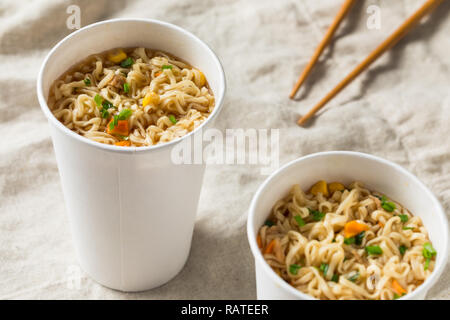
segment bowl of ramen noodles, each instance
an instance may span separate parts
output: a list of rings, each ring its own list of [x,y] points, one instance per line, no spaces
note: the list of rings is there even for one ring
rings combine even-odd
[[[429,189],[413,175],[395,163],[371,155],[355,152],[334,151],[318,153],[303,157],[289,163],[270,176],[257,191],[250,206],[247,227],[249,243],[255,260],[257,297],[263,299],[374,300],[424,299],[428,291],[438,279],[446,266],[448,247],[448,229],[446,217],[441,205]]]
[[[50,51],[41,68],[37,84],[38,99],[49,124],[75,247],[81,267],[98,282],[108,287],[123,291],[142,291],[162,285],[175,276],[183,267],[188,257],[205,165],[179,155],[191,147],[194,135],[201,135],[203,129],[210,127],[221,109],[226,87],[224,72],[219,59],[207,45],[193,34],[177,26],[157,20],[141,19],[113,19],[89,25],[67,36]]]

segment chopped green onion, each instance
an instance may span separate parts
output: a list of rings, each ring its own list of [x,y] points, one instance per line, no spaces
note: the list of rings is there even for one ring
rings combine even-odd
[[[112,103],[107,100],[105,100],[98,94],[96,94],[94,98],[94,100],[97,105],[97,106],[101,107],[100,111],[102,118],[108,118],[110,115],[108,111],[108,109],[113,108],[115,108]]]
[[[318,221],[322,220],[325,215],[326,214],[317,210],[313,210],[308,208],[310,212],[311,215],[313,215],[313,220]]]
[[[426,270],[429,268],[429,264],[433,256],[435,256],[437,252],[436,251],[432,246],[430,243],[426,243],[423,245],[423,249],[422,252],[425,259],[426,259],[424,267],[424,270]]]
[[[322,271],[324,276],[326,276],[329,266],[328,264],[324,263],[322,263],[319,268],[320,271]]]
[[[124,93],[128,93],[130,89],[129,84],[128,83],[124,83],[123,86]]]
[[[103,98],[98,94],[96,94],[96,96],[94,98],[95,103],[99,106],[103,105],[102,104]]]
[[[339,275],[338,274],[334,274],[332,277],[331,281],[332,279],[332,281],[337,283],[339,279]]]
[[[121,61],[120,66],[124,68],[129,68],[134,62],[132,58],[131,57],[127,57],[127,58]]]
[[[382,207],[383,209],[389,212],[393,212],[395,209],[395,204],[388,202],[384,203],[383,202]]]
[[[362,241],[365,235],[365,231],[362,231],[362,232],[356,235],[355,238],[355,244],[357,245],[361,245],[362,243]]]
[[[356,281],[359,277],[360,276],[359,272],[356,272],[355,274],[348,278],[349,281],[356,282]]]
[[[355,237],[350,237],[352,238],[346,238],[344,239],[344,243],[348,245],[354,244],[356,240]]]
[[[270,227],[274,225],[274,222],[270,220],[266,220],[265,223],[265,225]]]
[[[325,215],[325,213],[319,211],[315,211],[313,214],[313,218],[315,221],[319,221],[322,220]]]
[[[86,86],[92,85],[91,84],[91,80],[88,78],[86,78],[83,80]]]
[[[408,215],[404,214],[399,215],[400,218],[403,223],[407,222],[409,218]]]
[[[301,216],[296,215],[295,217],[294,215],[294,218],[296,221],[298,225],[299,226],[301,227],[305,225],[305,223]]]
[[[396,207],[394,203],[393,202],[389,202],[388,199],[384,196],[382,196],[381,201],[381,205],[383,209],[389,212],[393,212],[394,211]]]
[[[376,245],[374,246],[366,246],[365,251],[370,255],[379,255],[383,253],[383,252],[380,246]]]
[[[411,230],[415,228],[413,227],[407,227],[405,226],[401,229],[406,230]]]
[[[405,245],[401,245],[399,248],[400,254],[403,255],[404,255],[405,251],[406,253],[407,247]]]
[[[113,125],[116,126],[118,125],[119,116],[118,115],[114,115],[113,120]]]
[[[403,294],[399,295],[396,293],[394,293],[394,300],[398,299],[404,296],[406,293],[401,293]]]
[[[177,122],[177,121],[174,115],[169,115],[169,120],[174,124],[178,123]]]
[[[126,120],[131,116],[132,112],[132,110],[128,109],[127,110],[126,108],[121,110],[118,116],[118,120]]]
[[[111,108],[114,108],[113,104],[107,100],[104,100],[102,103],[103,109],[106,109],[107,110]]]
[[[116,126],[114,125],[114,121],[111,121],[109,124],[109,128],[111,132],[114,128]]]
[[[425,243],[423,246],[423,254],[425,258],[429,258],[433,257],[437,253],[435,249],[434,249],[430,243]]]
[[[430,258],[426,258],[426,260],[424,266],[424,270],[428,270],[429,266],[429,264],[431,260]]]
[[[167,69],[171,69],[174,67],[171,65],[163,65],[161,68],[162,70]]]
[[[337,241],[335,240],[337,239],[333,238],[332,243],[335,243]]]
[[[300,265],[295,264],[291,264],[289,268],[289,272],[292,274],[297,275],[298,271],[301,267]]]

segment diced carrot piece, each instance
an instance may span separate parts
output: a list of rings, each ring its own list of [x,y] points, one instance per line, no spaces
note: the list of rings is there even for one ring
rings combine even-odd
[[[342,183],[336,182],[331,182],[333,183],[329,183],[328,186],[329,191],[331,194],[335,192],[336,191],[341,191],[345,189],[345,187]]]
[[[322,180],[316,182],[311,188],[310,192],[314,195],[316,195],[320,192],[323,196],[328,197],[329,194],[327,185],[326,181]]]
[[[275,239],[273,239],[267,246],[264,251],[264,254],[268,254],[272,253],[275,243]]]
[[[259,248],[262,249],[262,242],[261,237],[258,233],[257,239],[257,243]]]
[[[162,72],[163,71],[159,71],[155,73],[155,77],[158,77]]]
[[[365,225],[367,224],[360,223],[355,220],[349,222],[347,222],[344,227],[344,232],[345,238],[348,238],[353,237],[362,232],[362,231],[366,231],[369,230],[369,226]]]
[[[382,229],[384,226],[384,222],[383,224],[380,220],[378,223],[378,224]]]
[[[127,140],[121,140],[123,141],[116,142],[115,145],[118,146],[131,146],[131,142]]]
[[[129,127],[128,120],[118,120],[118,122],[116,126],[111,130],[110,127],[110,123],[113,122],[113,117],[108,124],[107,127],[107,133],[110,134],[116,134],[124,136],[128,136],[129,134]]]
[[[399,284],[397,280],[394,279],[392,282],[392,286],[394,290],[395,292],[396,290],[396,293],[400,295],[400,296],[407,293],[407,291]]]

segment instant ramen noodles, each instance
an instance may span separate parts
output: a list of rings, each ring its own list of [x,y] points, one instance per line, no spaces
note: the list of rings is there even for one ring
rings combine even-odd
[[[214,97],[202,72],[186,63],[168,54],[144,48],[134,48],[130,49],[114,49],[100,54],[92,55],[73,67],[51,86],[48,104],[55,117],[70,129],[85,137],[98,142],[123,146],[149,146],[167,142],[187,134],[204,122],[214,109]]]
[[[295,288],[318,299],[396,299],[414,290],[428,278],[434,269],[436,252],[429,240],[427,232],[420,218],[411,214],[406,208],[382,194],[368,190],[358,181],[347,187],[338,182],[328,183],[319,180],[306,194],[298,185],[294,185],[288,195],[275,204],[269,217],[258,233],[257,242],[266,261],[279,276]]]

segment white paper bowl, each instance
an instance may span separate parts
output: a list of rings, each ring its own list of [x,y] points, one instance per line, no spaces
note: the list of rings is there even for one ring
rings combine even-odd
[[[381,192],[408,208],[412,214],[420,217],[428,231],[433,246],[437,251],[435,269],[429,278],[420,286],[410,294],[405,295],[402,299],[424,299],[428,291],[438,279],[446,266],[448,251],[448,232],[447,219],[441,205],[428,188],[413,175],[395,163],[367,154],[355,152],[339,151],[335,152],[325,152],[309,155],[290,162],[275,172],[260,186],[253,199],[250,206],[247,224],[247,229],[249,244],[255,260],[257,295],[258,299],[314,299],[313,297],[299,291],[287,283],[273,271],[263,258],[256,242],[256,237],[259,229],[268,217],[275,202],[285,196],[294,184],[300,184],[301,188],[305,190],[318,180],[339,181],[346,184],[356,181],[362,181],[369,189]]]
[[[98,143],[83,137],[68,129],[54,117],[46,103],[50,86],[58,77],[72,66],[89,55],[118,47],[144,47],[166,51],[186,61],[203,71],[214,94],[216,104],[213,112],[200,128],[208,126],[221,110],[225,89],[225,76],[219,60],[209,47],[197,37],[181,28],[164,22],[146,19],[114,19],[87,26],[67,36],[50,51],[41,68],[37,83],[37,93],[41,107],[49,122],[65,200],[76,251],[82,268],[102,285],[124,291],[140,291],[150,289],[166,283],[181,270],[188,257],[205,165],[175,165],[171,160],[171,152],[174,147],[193,133],[164,144],[147,147],[132,147],[126,148]]]

